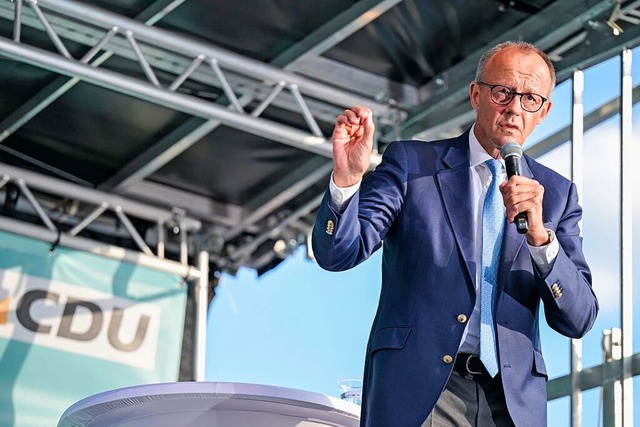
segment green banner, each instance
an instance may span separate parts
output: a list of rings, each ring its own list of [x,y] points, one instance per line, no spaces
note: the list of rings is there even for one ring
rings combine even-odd
[[[178,276],[76,250],[58,247],[52,254],[48,243],[0,231],[0,427],[53,427],[66,408],[80,399],[101,392],[130,385],[174,381],[178,379],[187,290],[182,279]]]

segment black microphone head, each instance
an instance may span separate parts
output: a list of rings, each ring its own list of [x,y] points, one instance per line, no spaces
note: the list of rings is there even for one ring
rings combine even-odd
[[[522,147],[518,144],[514,142],[508,142],[501,148],[500,153],[501,157],[506,160],[509,156],[516,156],[518,159],[522,157],[523,152]]]

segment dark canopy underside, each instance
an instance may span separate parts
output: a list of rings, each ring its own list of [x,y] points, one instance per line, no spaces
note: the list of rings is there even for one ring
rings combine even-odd
[[[36,7],[23,0],[19,44],[16,35],[15,2],[0,1],[0,86],[3,92],[0,113],[0,177],[8,165],[101,192],[118,195],[187,216],[202,223],[188,238],[190,256],[207,249],[216,270],[234,271],[242,265],[264,273],[305,242],[331,170],[329,142],[334,117],[347,106],[363,102],[375,109],[378,126],[378,152],[392,139],[419,137],[426,139],[455,134],[467,128],[474,119],[466,95],[480,52],[499,41],[519,39],[536,43],[554,59],[559,81],[569,78],[576,67],[584,67],[638,44],[640,26],[613,13],[616,2],[588,0],[367,1],[219,0],[39,0]],[[68,230],[94,209],[85,202],[74,203],[74,194],[60,195],[34,192],[61,230]],[[80,234],[127,247],[135,247],[116,216],[105,214]],[[2,186],[3,215],[39,224],[38,217],[14,182]],[[131,222],[152,247],[155,223],[146,218]],[[80,61],[115,24],[119,29],[90,61]],[[40,11],[70,56],[66,59],[39,17]],[[168,257],[177,257],[175,229],[163,224],[169,231]],[[618,6],[621,12],[632,10],[637,2],[627,1]],[[269,100],[281,81],[283,90]],[[102,54],[101,63],[86,68]],[[615,25],[624,31],[614,36]]]

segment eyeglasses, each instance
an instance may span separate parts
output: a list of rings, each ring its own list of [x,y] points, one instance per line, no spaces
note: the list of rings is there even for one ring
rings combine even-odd
[[[486,86],[490,88],[491,100],[498,105],[508,105],[516,95],[520,95],[520,104],[523,110],[533,113],[537,112],[548,99],[534,93],[520,93],[515,91],[511,88],[501,85],[493,85],[478,81],[478,84]]]

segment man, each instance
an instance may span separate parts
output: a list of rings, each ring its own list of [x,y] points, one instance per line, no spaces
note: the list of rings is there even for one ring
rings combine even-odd
[[[507,178],[499,151],[510,141],[522,146],[537,124],[542,122],[551,108],[550,96],[556,81],[553,66],[544,53],[529,43],[507,42],[488,50],[479,62],[475,81],[470,84],[470,101],[477,114],[473,128],[457,138],[432,142],[406,141],[390,143],[378,168],[362,181],[369,164],[374,128],[370,109],[358,106],[339,115],[333,135],[334,169],[330,187],[318,213],[312,239],[315,258],[323,268],[337,272],[356,266],[383,245],[381,297],[367,347],[361,422],[363,426],[546,426],[546,371],[539,338],[539,308],[542,301],[547,324],[566,337],[580,338],[593,326],[599,305],[592,291],[590,272],[583,255],[579,226],[582,214],[574,184],[528,157],[522,158],[522,176]],[[516,215],[525,212],[529,226],[525,234],[518,233],[513,222]]]

